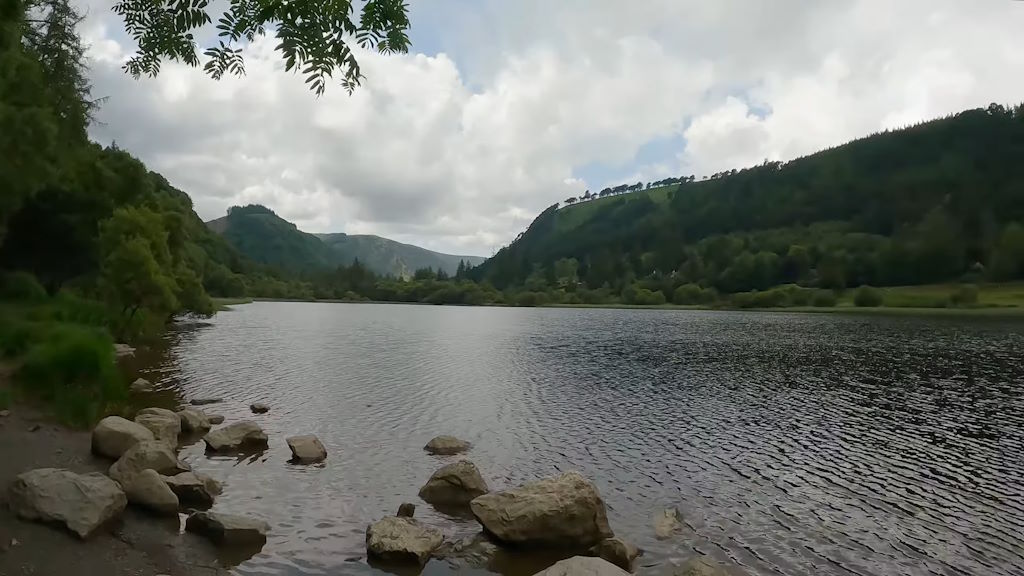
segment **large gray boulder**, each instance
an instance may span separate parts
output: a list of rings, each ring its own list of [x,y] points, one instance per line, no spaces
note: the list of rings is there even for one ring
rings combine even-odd
[[[257,423],[249,421],[241,421],[210,431],[203,439],[210,451],[231,451],[249,448],[266,448],[268,444],[268,438]]]
[[[440,505],[468,505],[473,499],[489,492],[487,485],[476,466],[468,460],[464,460],[446,465],[436,471],[419,491],[420,498],[429,503]]]
[[[215,496],[221,493],[220,485],[213,479],[205,475],[194,472],[183,472],[173,476],[161,476],[161,480],[171,492],[175,494],[182,506],[189,506],[199,508],[207,508],[213,505]]]
[[[424,446],[424,450],[435,455],[452,455],[461,453],[469,450],[472,446],[469,442],[447,435],[442,435],[432,439]]]
[[[213,426],[205,413],[201,410],[194,408],[186,408],[176,412],[180,420],[181,431],[188,433],[197,433],[207,431]]]
[[[559,562],[545,570],[538,572],[533,576],[629,576],[630,573],[600,558],[576,556]]]
[[[179,499],[164,482],[161,475],[153,469],[145,469],[136,474],[128,480],[124,488],[129,503],[144,507],[157,514],[170,515],[176,515],[179,507]]]
[[[327,455],[326,449],[318,438],[314,435],[303,435],[286,438],[286,441],[293,455],[293,461],[301,463],[315,463],[320,462],[326,459]]]
[[[682,526],[678,509],[674,508],[668,508],[656,513],[654,517],[653,523],[655,535],[657,539],[662,540],[671,538],[681,530]]]
[[[248,517],[207,511],[208,512],[196,512],[190,515],[186,522],[186,530],[202,535],[219,545],[239,545],[264,544],[270,529],[269,525],[264,521]]]
[[[627,571],[632,571],[634,561],[640,554],[639,549],[631,543],[620,538],[610,538],[604,540],[596,545],[590,550],[590,554],[607,561]]]
[[[154,441],[154,435],[149,429],[139,424],[117,416],[108,416],[97,424],[92,433],[92,452],[98,455],[115,459],[119,458],[130,448],[141,441]]]
[[[519,488],[486,494],[475,499],[470,504],[471,510],[486,532],[501,542],[521,546],[555,547],[584,550],[613,535],[608,522],[605,505],[596,487],[577,472],[571,472],[525,484]]]
[[[181,421],[179,416],[174,412],[169,410],[158,408],[146,408],[138,413],[135,418],[135,422],[149,429],[153,434],[156,440],[164,442],[172,449],[176,448],[178,444],[178,437],[181,432]]]
[[[725,569],[722,565],[703,557],[695,557],[681,565],[672,567],[667,573],[670,576],[729,576],[733,573]]]
[[[8,490],[8,505],[11,511],[23,519],[60,523],[82,538],[86,538],[102,525],[120,515],[126,506],[126,495],[116,483],[100,473],[79,474],[63,469],[44,468],[23,473],[16,478]]]
[[[366,542],[368,554],[381,561],[392,563],[425,564],[435,550],[443,543],[444,538],[440,531],[426,526],[414,519],[402,517],[387,517],[367,527]]]
[[[156,440],[152,440],[138,443],[124,453],[120,459],[111,466],[108,473],[110,477],[124,486],[136,475],[143,470],[151,469],[161,474],[168,475],[174,475],[187,470],[187,466],[179,462],[175,454],[166,443]]]

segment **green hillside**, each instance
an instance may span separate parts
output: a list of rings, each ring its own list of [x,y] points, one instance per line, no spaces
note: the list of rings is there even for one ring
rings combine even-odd
[[[738,171],[726,171],[702,182],[682,177],[672,184],[546,209],[517,240],[472,272],[473,277],[501,288],[578,286],[621,294],[628,288],[661,291],[670,302],[676,289],[686,283],[724,293],[736,293],[788,283],[835,289],[863,285],[896,286],[955,281],[1010,280],[1024,278],[1024,161],[1024,109],[993,105],[896,131],[881,133],[786,163],[769,163]]]

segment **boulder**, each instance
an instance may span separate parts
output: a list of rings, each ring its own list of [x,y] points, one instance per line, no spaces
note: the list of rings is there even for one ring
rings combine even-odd
[[[442,435],[432,439],[424,446],[424,450],[432,454],[439,455],[452,455],[468,451],[471,447],[470,443],[452,436]]]
[[[315,463],[320,462],[326,459],[327,455],[326,449],[318,438],[314,435],[303,435],[286,438],[286,441],[293,455],[293,460],[302,463]]]
[[[614,535],[608,523],[605,505],[594,485],[578,473],[571,472],[533,482],[511,490],[486,494],[478,497],[470,503],[471,510],[486,532],[500,542],[523,546],[553,547],[584,550]]]
[[[115,482],[100,473],[79,474],[63,469],[44,468],[26,472],[18,476],[10,486],[7,499],[10,510],[23,519],[60,523],[82,538],[86,538],[103,524],[119,516],[123,511],[127,502],[125,494]]]
[[[259,448],[267,448],[268,440],[266,435],[257,423],[249,421],[241,421],[211,431],[204,437],[204,441],[207,445],[208,450],[215,451],[232,451],[250,447]]]
[[[130,448],[141,441],[154,441],[154,435],[149,429],[139,424],[117,416],[108,416],[100,421],[92,432],[92,452],[98,455],[115,459],[119,458]]]
[[[720,564],[710,559],[703,557],[695,557],[681,565],[673,565],[667,573],[670,576],[729,576],[733,573]]]
[[[620,538],[608,538],[593,547],[590,551],[591,555],[598,557],[611,563],[627,571],[632,571],[633,562],[640,554],[639,549],[634,545]]]
[[[135,352],[135,348],[123,343],[116,343],[113,345],[116,358],[121,359],[121,358],[133,356]]]
[[[164,442],[173,449],[177,447],[178,441],[178,437],[181,432],[181,421],[177,414],[169,410],[157,408],[148,408],[141,411],[136,415],[135,422],[149,429],[153,434],[156,440]]]
[[[419,496],[425,501],[432,504],[449,505],[468,505],[473,499],[489,492],[487,485],[476,466],[468,460],[463,460],[446,465],[436,471],[419,491]]]
[[[128,480],[124,488],[128,502],[144,507],[158,514],[171,515],[176,515],[179,507],[179,499],[164,482],[161,475],[153,469],[144,469]]]
[[[499,547],[488,539],[484,533],[478,534],[455,541],[446,541],[433,553],[433,557],[446,561],[458,568],[463,567],[485,569],[499,552]]]
[[[182,431],[187,433],[204,432],[208,431],[213,426],[206,414],[201,410],[194,408],[186,408],[176,412],[179,418]]]
[[[262,414],[270,411],[270,407],[266,404],[257,402],[250,405],[250,410],[255,414]]]
[[[207,415],[208,422],[212,425],[219,425],[223,423],[225,419],[224,415],[216,414]]]
[[[262,520],[241,516],[208,511],[206,512],[193,512],[186,521],[186,530],[202,535],[219,545],[243,545],[256,544],[261,545],[265,543],[270,528],[268,524]]]
[[[221,491],[220,485],[213,479],[200,473],[190,472],[184,472],[173,476],[161,476],[161,480],[171,492],[175,494],[181,505],[199,508],[208,508],[213,505],[214,499]]]
[[[191,400],[190,404],[194,406],[200,406],[219,403],[224,401],[222,398],[196,398]]]
[[[629,576],[629,573],[614,565],[600,558],[577,556],[559,562],[547,569],[537,573],[533,576]]]
[[[108,475],[123,486],[127,484],[135,475],[144,470],[151,469],[161,474],[174,475],[187,470],[187,466],[179,462],[174,453],[165,443],[155,440],[150,440],[137,443],[123,454],[120,459],[110,467]]]
[[[440,531],[426,526],[414,519],[401,517],[387,517],[367,527],[366,542],[368,554],[381,561],[393,563],[425,564],[435,550],[443,543],[444,538]]]
[[[414,516],[416,507],[415,504],[410,503],[406,502],[407,503],[402,503],[399,507],[397,514],[398,517],[404,517],[411,518]]]
[[[671,538],[681,530],[682,526],[678,509],[674,508],[667,508],[655,514],[653,522],[655,535],[657,539],[662,540]]]
[[[149,381],[143,378],[138,378],[130,384],[129,388],[131,392],[138,393],[145,392],[149,392],[153,391],[153,384]]]

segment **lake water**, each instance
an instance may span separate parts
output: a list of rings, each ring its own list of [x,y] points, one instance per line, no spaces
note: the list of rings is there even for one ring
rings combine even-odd
[[[219,395],[226,402],[206,408],[229,419],[257,419],[272,439],[268,452],[245,458],[207,458],[200,442],[183,450],[184,459],[227,484],[215,508],[263,517],[273,528],[264,551],[235,568],[239,574],[376,574],[365,558],[364,531],[368,523],[395,512],[402,501],[418,502],[417,517],[454,537],[479,531],[473,519],[449,517],[419,501],[415,493],[435,469],[452,459],[427,455],[421,448],[432,436],[451,433],[475,444],[469,454],[494,490],[566,470],[578,470],[595,482],[607,502],[612,529],[646,550],[639,572],[661,574],[664,563],[699,553],[740,564],[751,575],[1021,575],[1024,566],[1024,323],[986,318],[938,317],[928,318],[729,312],[480,308],[300,303],[253,303],[215,316],[209,325],[176,330],[148,372],[168,401]],[[330,453],[323,466],[291,466],[285,436],[317,433]],[[686,523],[685,533],[670,541],[655,541],[650,517],[665,507],[678,507]],[[543,566],[509,561],[493,567],[509,574],[528,573]],[[270,413],[254,417],[246,407],[255,400],[271,405]],[[424,573],[448,574],[450,566],[433,560]]]

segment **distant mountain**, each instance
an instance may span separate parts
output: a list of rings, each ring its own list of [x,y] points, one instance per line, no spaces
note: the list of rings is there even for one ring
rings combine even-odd
[[[351,264],[356,259],[378,274],[405,277],[411,276],[417,269],[428,267],[454,274],[461,259],[476,266],[486,259],[476,256],[460,256],[439,253],[373,235],[323,234],[316,235],[300,231],[296,225],[281,218],[268,208],[256,204],[243,207],[232,207],[226,216],[206,223],[209,228],[222,236],[237,250],[254,261],[293,271],[306,271]]]

